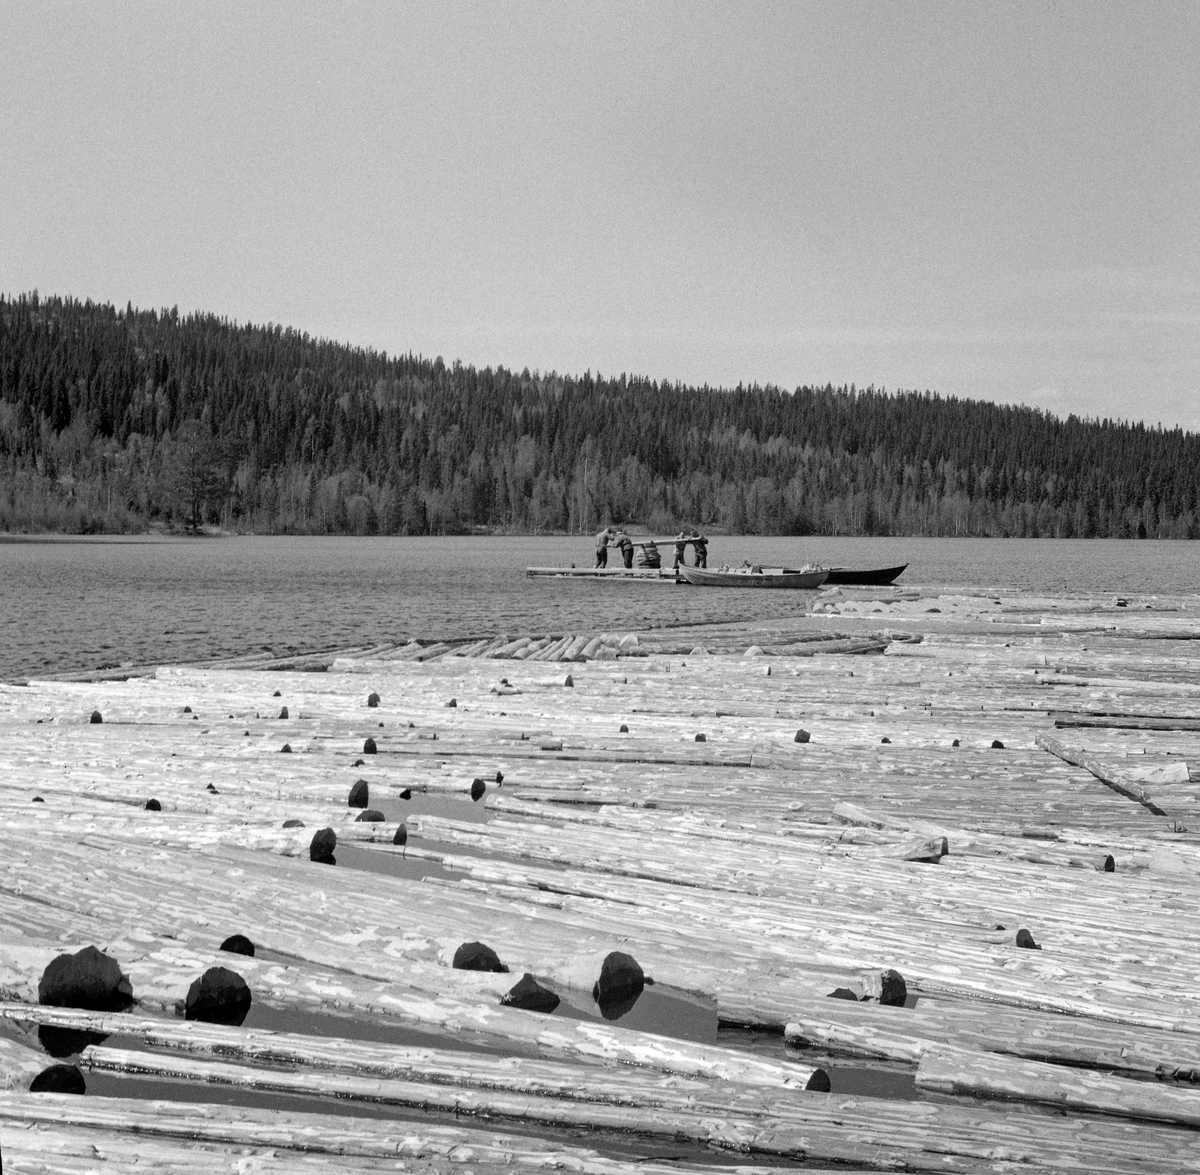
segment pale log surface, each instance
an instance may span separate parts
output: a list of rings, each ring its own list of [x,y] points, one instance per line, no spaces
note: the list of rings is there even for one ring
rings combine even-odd
[[[823,591],[804,620],[649,631],[512,633],[456,643],[422,642],[0,686],[0,1145],[10,1170],[414,1170],[546,1168],[611,1171],[707,1168],[713,1148],[729,1163],[795,1161],[843,1169],[1196,1171],[1200,1054],[1200,835],[1200,600],[904,590]],[[38,1006],[39,981],[52,958],[88,946],[107,951],[129,978],[135,1002],[126,1014]],[[630,953],[655,982],[638,1004],[669,995],[695,1022],[688,1040],[669,1021],[605,1022],[591,995],[609,951]],[[183,1020],[189,988],[208,967],[240,974],[254,997],[245,1026]],[[97,1032],[63,1060],[116,1096],[30,1094],[54,1026]],[[855,1065],[897,1065],[915,1079],[915,1102],[842,1091],[839,1072]],[[555,1016],[501,1006],[501,998],[526,971],[563,999]],[[476,939],[495,949],[508,973],[453,970],[457,946]],[[337,833],[336,866],[309,861],[312,833],[327,826]],[[364,822],[346,800],[359,779],[382,820]],[[880,1004],[898,972],[916,1008]],[[254,941],[254,959],[217,949],[234,932]]]

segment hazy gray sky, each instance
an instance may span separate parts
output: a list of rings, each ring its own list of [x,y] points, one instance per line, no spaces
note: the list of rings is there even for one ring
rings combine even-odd
[[[205,310],[397,351],[540,370],[626,372],[695,383],[856,383],[1034,404],[1054,410],[1200,427],[1200,3],[815,3],[61,4],[0,2],[0,289]]]

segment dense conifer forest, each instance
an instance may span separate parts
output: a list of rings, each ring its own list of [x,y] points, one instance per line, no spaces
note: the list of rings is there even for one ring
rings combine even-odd
[[[916,393],[887,394],[868,388],[689,387],[637,377],[513,372],[348,347],[276,325],[240,325],[214,316],[116,307],[34,295],[0,299],[0,530],[99,533],[214,525],[253,532],[393,534],[590,531],[611,520],[673,533],[682,522],[746,533],[1161,537],[1200,538],[1200,435],[1107,421],[1061,420],[1036,410]]]

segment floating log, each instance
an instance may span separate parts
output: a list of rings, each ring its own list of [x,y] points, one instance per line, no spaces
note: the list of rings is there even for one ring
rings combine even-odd
[[[93,1140],[127,1132],[147,1148],[185,1140],[204,1146],[277,1150],[293,1162],[317,1155],[322,1171],[365,1160],[401,1160],[421,1171],[474,1170],[499,1175],[501,1163],[510,1171],[564,1171],[602,1175],[666,1175],[667,1170],[739,1175],[776,1170],[770,1167],[656,1164],[639,1155],[635,1161],[557,1142],[449,1126],[403,1123],[240,1107],[234,1114],[224,1105],[105,1098],[0,1094],[0,1123],[6,1124],[5,1147],[9,1154],[7,1123],[77,1129]],[[803,1127],[772,1131],[769,1123],[744,1133],[732,1154],[756,1152],[802,1158],[815,1175],[833,1175],[823,1163],[849,1168],[978,1173],[996,1169],[994,1160],[979,1153],[1001,1154],[1024,1170],[1057,1169],[1066,1154],[1082,1169],[1124,1175],[1131,1169],[1165,1175],[1191,1168],[1190,1136],[1178,1131],[1144,1129],[1134,1134],[1098,1119],[1044,1117],[1034,1121],[1026,1116],[908,1102],[898,1106],[879,1099],[834,1099],[814,1094],[803,1096]],[[628,1135],[619,1156],[629,1155]]]
[[[1063,1066],[939,1046],[924,1053],[917,1068],[917,1088],[941,1094],[1005,1099],[1142,1121],[1164,1122],[1196,1130],[1200,1125],[1200,1091],[1166,1087],[1080,1070],[1064,1070]]]
[[[1129,715],[1104,717],[1083,715],[1073,715],[1069,717],[1055,715],[1053,724],[1058,728],[1090,728],[1129,729],[1159,731],[1200,731],[1200,718],[1190,717],[1157,717]]]
[[[1154,815],[1163,816],[1168,814],[1151,800],[1149,791],[1135,784],[1120,781],[1097,757],[1079,749],[1073,749],[1048,735],[1039,734],[1036,739],[1038,745],[1058,758],[1073,765],[1082,767],[1111,789],[1141,804]]]
[[[898,1011],[875,1004],[824,1000],[796,1001],[793,1017],[785,1028],[785,1039],[801,1048],[813,1047],[848,1056],[859,1056],[915,1064],[929,1049],[946,1044],[968,1051],[991,1052],[1067,1066],[1128,1074],[1140,1078],[1194,1083],[1200,1076],[1200,1038],[1190,1034],[1097,1022],[1086,1017],[1058,1015],[922,997],[917,1008]]]

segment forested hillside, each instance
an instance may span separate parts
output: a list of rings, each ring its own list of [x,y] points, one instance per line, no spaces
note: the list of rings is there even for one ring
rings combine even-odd
[[[1200,435],[1113,423],[1060,420],[1034,410],[913,393],[893,395],[851,388],[692,388],[642,378],[513,373],[347,347],[276,326],[238,325],[216,317],[117,308],[35,295],[0,299],[0,530],[129,531],[210,523],[259,532],[456,533],[477,529],[590,531],[609,520],[674,531],[683,521],[740,532],[1200,538]]]

